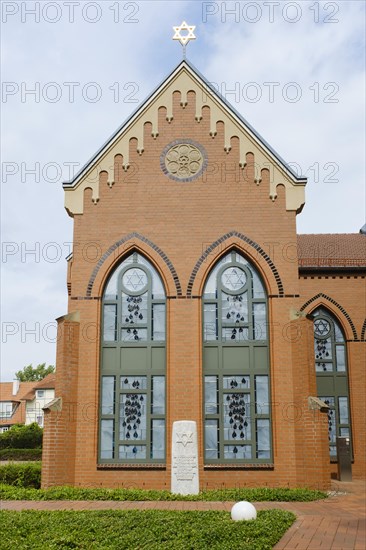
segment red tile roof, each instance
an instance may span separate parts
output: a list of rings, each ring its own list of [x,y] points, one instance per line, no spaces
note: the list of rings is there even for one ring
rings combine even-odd
[[[5,382],[0,384],[0,401],[10,402],[14,403],[15,408],[13,414],[10,418],[4,418],[0,419],[0,426],[6,426],[25,422],[25,396],[31,391],[34,386],[35,382],[19,382],[19,389],[16,395],[13,395],[13,382]]]
[[[301,234],[297,236],[298,244],[298,249],[299,267],[366,267],[366,235],[357,233],[355,234]]]
[[[52,373],[48,375],[45,378],[38,382],[33,382],[33,386],[31,390],[25,395],[24,395],[23,399],[27,400],[31,400],[30,401],[34,399],[36,390],[41,389],[54,389],[55,387],[56,374]]]
[[[23,423],[25,420],[25,401],[34,399],[36,389],[55,389],[55,381],[56,375],[53,373],[46,376],[45,378],[38,382],[19,382],[19,389],[16,395],[13,395],[13,382],[8,382],[0,383],[0,401],[12,402],[16,404],[16,408],[11,418],[6,418],[0,419],[0,425],[12,425],[18,423]]]
[[[34,382],[19,382],[19,389],[16,395],[13,395],[13,382],[4,382],[0,384],[0,401],[9,401],[18,402],[23,399],[26,394],[33,389],[36,383]]]

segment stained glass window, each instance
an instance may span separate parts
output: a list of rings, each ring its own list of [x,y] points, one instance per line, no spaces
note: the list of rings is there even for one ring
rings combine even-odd
[[[251,264],[243,257],[235,252],[230,252],[216,264],[209,275],[204,288],[203,301],[203,328],[204,398],[205,423],[204,427],[205,457],[206,463],[231,462],[235,463],[270,462],[272,456],[270,410],[269,364],[268,353],[267,306],[266,292],[259,275]]]
[[[122,262],[110,276],[103,295],[102,320],[100,438],[99,439],[99,459],[101,463],[146,462],[161,462],[165,460],[165,361],[166,309],[165,291],[161,279],[154,267],[140,254],[134,253]]]
[[[351,443],[351,424],[349,406],[349,396],[346,355],[346,344],[343,332],[338,322],[330,312],[324,308],[318,308],[313,312],[314,318],[314,339],[315,367],[317,378],[318,397],[324,401],[329,407],[328,416],[328,428],[329,450],[331,459],[337,459],[336,437],[349,437]]]

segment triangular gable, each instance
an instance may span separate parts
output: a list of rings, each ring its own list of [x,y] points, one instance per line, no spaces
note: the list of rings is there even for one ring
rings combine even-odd
[[[219,121],[224,122],[224,150],[229,153],[231,146],[231,139],[236,136],[239,140],[239,165],[245,167],[247,153],[253,153],[256,173],[255,178],[257,184],[261,183],[261,169],[268,169],[270,173],[269,197],[274,201],[277,196],[276,187],[283,184],[286,189],[286,209],[300,212],[304,204],[304,189],[307,178],[296,176],[283,160],[265,141],[210,85],[187,61],[183,61],[114,134],[76,176],[72,181],[63,184],[65,191],[65,207],[70,215],[83,213],[84,192],[85,188],[92,188],[92,202],[97,203],[99,199],[99,174],[104,171],[108,173],[108,183],[111,187],[114,183],[114,157],[122,154],[124,170],[128,170],[129,162],[130,139],[137,139],[137,152],[142,156],[144,149],[144,125],[150,122],[152,126],[152,135],[154,139],[159,135],[158,120],[158,112],[161,107],[166,108],[166,118],[168,122],[173,121],[173,94],[178,91],[181,95],[181,104],[184,108],[187,104],[187,94],[191,91],[195,92],[196,112],[196,122],[201,120],[203,107],[210,107],[210,135],[214,138],[216,134],[216,126]]]

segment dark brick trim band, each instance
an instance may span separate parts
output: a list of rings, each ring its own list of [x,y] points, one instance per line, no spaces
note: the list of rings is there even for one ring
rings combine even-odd
[[[166,469],[166,464],[156,463],[105,463],[99,464],[98,462],[97,467],[98,470],[107,469],[132,470],[136,469],[141,470],[157,470]]]
[[[361,341],[365,341],[366,331],[366,320],[365,318],[361,331],[361,338],[360,336]]]
[[[129,234],[113,244],[101,257],[95,267],[89,280],[87,288],[86,296],[90,298],[96,277],[101,267],[108,257],[121,246],[130,240],[137,239],[146,244],[158,253],[168,267],[169,270],[173,278],[178,296],[182,295],[181,285],[176,271],[172,263],[165,253],[160,248],[147,238],[135,232]]]
[[[269,293],[268,298],[299,298],[300,296],[301,295],[295,294],[286,294],[280,295],[270,294]]]
[[[235,469],[248,470],[261,470],[265,469],[272,470],[274,469],[274,463],[249,463],[231,464],[233,463],[226,464],[221,463],[221,464],[204,464],[204,470],[211,470],[209,469],[218,470],[216,469],[225,470],[231,470]]]
[[[342,313],[347,320],[351,328],[353,335],[355,341],[358,341],[357,332],[350,316],[347,312],[340,304],[330,297],[323,293],[319,293],[306,302],[300,309],[300,311],[304,311],[309,305],[319,298],[322,298],[328,301],[337,307]]]
[[[278,290],[278,294],[282,297],[284,294],[283,283],[276,268],[271,259],[257,243],[246,236],[236,231],[231,231],[218,239],[207,248],[195,265],[190,277],[187,289],[187,297],[191,296],[194,283],[197,274],[203,262],[212,252],[216,248],[224,242],[232,237],[236,237],[248,244],[257,251],[258,254],[263,257],[270,268],[276,280]]]
[[[72,297],[69,299],[74,300],[99,300],[102,298],[98,296],[96,297],[88,297],[90,296],[85,297],[75,296],[77,297]]]

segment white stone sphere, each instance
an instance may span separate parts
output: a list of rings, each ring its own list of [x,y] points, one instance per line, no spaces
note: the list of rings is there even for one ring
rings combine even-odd
[[[255,520],[257,516],[257,512],[255,507],[250,503],[246,501],[240,501],[233,506],[231,510],[231,516],[232,520],[236,521],[249,520]]]

